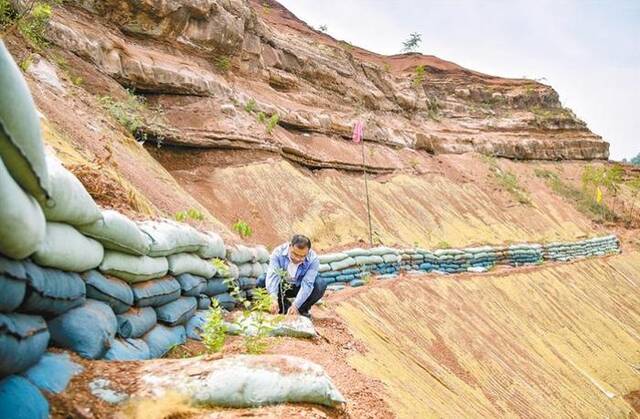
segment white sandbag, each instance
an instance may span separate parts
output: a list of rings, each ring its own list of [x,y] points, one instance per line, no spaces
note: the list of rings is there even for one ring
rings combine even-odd
[[[84,272],[95,268],[99,266],[104,256],[104,250],[102,245],[97,241],[83,235],[74,228],[68,225],[54,222],[47,222],[45,239],[40,245],[33,256],[33,260],[38,264],[42,266],[57,268],[63,270],[75,272]]]
[[[100,210],[81,182],[56,159],[51,156],[47,156],[47,164],[50,182],[50,194],[55,204],[43,207],[45,216],[48,221],[62,222],[75,226],[92,223],[101,218]]]
[[[166,275],[168,271],[168,262],[166,257],[153,258],[148,256],[135,256],[109,250],[105,252],[103,261],[100,265],[99,270],[104,273],[111,275],[124,280],[130,283],[135,283],[153,279],[160,278]]]
[[[139,224],[140,229],[151,237],[152,241],[148,255],[152,257],[158,257],[187,252],[198,252],[206,243],[202,234],[192,227],[186,224],[179,223],[169,220],[163,220],[161,221],[146,221]]]
[[[253,264],[251,263],[246,263],[238,266],[239,277],[248,277],[252,276],[253,268]]]
[[[323,264],[329,264],[333,262],[337,262],[348,258],[350,257],[346,254],[344,253],[329,253],[331,254],[327,254],[319,255],[318,258],[320,263]]]
[[[262,265],[260,263],[256,262],[251,265],[251,277],[258,278],[264,273]]]
[[[101,212],[102,218],[92,223],[83,225],[77,227],[80,232],[101,242],[106,249],[114,250],[130,254],[143,256],[149,253],[151,242],[151,238],[142,232],[138,226],[131,220],[119,212],[112,210],[105,210]]]
[[[201,233],[204,243],[200,248],[197,253],[201,257],[205,259],[218,258],[225,258],[226,251],[223,240],[219,235],[213,232],[204,232],[206,233]]]
[[[319,365],[298,357],[279,355],[240,355],[213,361],[204,362],[202,357],[187,359],[165,359],[160,362],[150,361],[141,367],[140,388],[135,396],[142,397],[163,397],[167,392],[177,393],[186,397],[196,405],[209,405],[231,407],[251,407],[283,403],[314,403],[334,407],[346,402],[344,397]]]
[[[303,316],[287,316],[283,318],[266,313],[262,313],[263,320],[268,330],[268,335],[276,337],[313,338],[318,335],[311,320]],[[255,336],[258,332],[258,325],[255,312],[245,317],[243,313],[239,313],[234,316],[234,321],[225,323],[227,327],[227,333],[234,335]]]
[[[260,263],[268,263],[270,258],[270,254],[266,247],[261,245],[257,245],[254,249],[256,257],[256,261]]]
[[[37,201],[21,189],[8,172],[2,160],[0,160],[0,253],[14,259],[23,259],[34,253],[45,237],[45,219],[41,208]]]
[[[247,263],[252,263],[256,255],[251,248],[243,245],[235,245],[227,249],[227,258],[232,262],[237,265],[241,265]]]
[[[169,269],[170,273],[175,276],[185,273],[188,273],[209,279],[216,275],[216,268],[208,261],[202,259],[195,254],[187,253],[181,253],[179,254],[171,255],[167,257]]]
[[[337,271],[352,267],[356,265],[356,261],[355,259],[351,257],[347,257],[346,259],[330,263],[332,270]]]

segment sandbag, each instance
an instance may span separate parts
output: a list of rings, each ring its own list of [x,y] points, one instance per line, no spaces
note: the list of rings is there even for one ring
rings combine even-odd
[[[349,256],[354,258],[358,256],[370,256],[371,254],[370,250],[366,249],[358,248],[352,248],[354,249],[347,250],[343,252]]]
[[[234,298],[228,293],[222,293],[224,294],[219,294],[212,297],[213,299],[217,300],[220,306],[225,309],[229,311],[233,310],[234,309],[237,302],[235,298]]]
[[[215,278],[207,281],[207,286],[203,293],[209,296],[212,296],[228,292],[229,288],[227,283],[228,279],[219,279]]]
[[[347,254],[343,253],[329,253],[331,254],[327,254],[319,255],[318,258],[320,263],[323,264],[329,264],[332,262],[337,262],[348,258],[349,257]]]
[[[200,357],[190,359],[164,360],[160,363],[151,362],[144,365],[141,371],[141,387],[136,396],[150,396],[161,397],[167,392],[177,393],[184,396],[194,404],[230,407],[252,407],[282,403],[314,403],[334,407],[346,402],[343,396],[320,366],[301,358],[283,355],[240,355],[204,363]]]
[[[134,307],[125,313],[117,315],[117,322],[118,326],[117,331],[118,335],[124,338],[138,338],[142,336],[154,327],[157,322],[157,318],[156,311],[151,307],[146,307],[138,308]]]
[[[68,384],[73,377],[83,371],[83,367],[72,361],[68,353],[45,353],[38,363],[23,373],[26,378],[40,389],[53,393],[59,394],[66,389]]]
[[[368,250],[371,255],[383,256],[389,254],[395,254],[397,250],[388,247],[380,246]]]
[[[97,271],[94,270],[83,274],[83,278],[86,283],[86,287],[87,297],[104,302],[111,307],[115,314],[120,314],[125,312],[130,309],[134,302],[133,292],[130,286],[125,282],[116,278],[103,275]]]
[[[255,258],[257,262],[262,263],[268,263],[270,259],[270,254],[268,250],[265,246],[261,245],[259,245],[254,248]]]
[[[198,249],[197,255],[205,259],[219,258],[223,259],[225,257],[226,251],[222,238],[217,234],[213,232],[206,232],[202,233],[204,244]]]
[[[206,289],[207,285],[207,279],[205,278],[187,273],[176,276],[176,280],[180,283],[181,288],[181,292],[183,296],[192,296],[196,297],[203,293]]]
[[[253,268],[253,264],[251,263],[246,263],[238,266],[239,276],[242,277],[247,277],[252,276]]]
[[[22,190],[10,175],[2,160],[0,158],[0,195],[1,199],[0,212],[0,253],[14,259],[23,259],[34,253],[45,238],[46,226],[44,215],[40,206],[37,201]],[[2,147],[2,135],[0,126],[0,150]]]
[[[48,322],[52,343],[56,346],[72,350],[87,359],[100,359],[110,347],[114,339],[117,327],[116,316],[108,305],[102,302],[89,299],[83,306],[75,308]]]
[[[203,295],[198,296],[198,310],[208,310],[211,306],[211,299],[212,298],[207,295],[201,294]]]
[[[331,271],[331,268],[329,264],[320,264],[319,267],[318,272],[320,273],[327,272]]]
[[[102,272],[124,280],[130,283],[135,283],[163,277],[168,273],[168,260],[164,257],[155,258],[147,256],[135,256],[115,251],[109,250],[105,252],[104,258],[98,269]]]
[[[188,273],[206,278],[207,279],[212,278],[216,273],[216,269],[213,264],[200,258],[194,254],[184,253],[178,254],[167,256],[169,271],[172,275],[179,275],[184,273]]]
[[[267,333],[269,336],[280,337],[313,338],[317,336],[315,329],[311,320],[303,316],[296,316],[280,318],[282,316],[275,316],[267,313],[263,313],[263,320],[267,328]],[[255,313],[248,316],[240,314],[235,316],[232,322],[225,322],[228,334],[236,335],[253,336],[257,335],[258,331],[258,325]]]
[[[238,281],[238,286],[239,284],[240,289],[245,290],[253,288],[255,288],[257,284],[257,280],[254,278],[241,277]]]
[[[33,256],[33,260],[39,265],[74,272],[84,272],[98,267],[103,260],[104,252],[103,246],[98,242],[90,238],[84,236],[71,226],[64,224],[52,222],[47,222],[45,239],[40,245]]]
[[[48,419],[49,415],[49,404],[47,400],[37,388],[25,378],[15,375],[0,380],[0,418],[15,419]]]
[[[119,212],[112,210],[105,210],[101,212],[102,217],[93,223],[77,226],[78,230],[85,235],[93,238],[103,244],[104,248],[138,256],[144,256],[149,253],[151,242],[151,238],[147,235],[131,220]]]
[[[0,40],[0,104],[0,158],[5,164],[13,179],[28,193],[41,203],[46,203],[50,196],[49,191],[49,179],[40,127],[40,119],[28,87],[21,72],[4,45]]]
[[[75,226],[92,223],[101,218],[100,210],[81,182],[57,160],[51,156],[47,156],[47,164],[50,182],[50,187],[49,191],[53,201],[52,205],[42,207],[47,221],[52,221],[66,223]]]
[[[139,224],[140,228],[151,237],[152,241],[150,247],[149,256],[156,257],[167,256],[180,253],[199,251],[203,246],[207,244],[202,234],[192,227],[186,224],[182,224],[169,220],[163,220],[161,221],[146,221]]]
[[[151,306],[155,307],[163,305],[180,298],[181,290],[179,282],[173,278],[169,277],[164,278],[140,283],[133,284],[132,287],[136,307],[144,307]]]
[[[21,262],[6,258],[0,256],[0,312],[11,312],[18,308],[24,299],[26,291],[27,275],[23,263]]]
[[[356,256],[355,258],[357,265],[373,265],[377,264],[384,263],[384,261],[383,257],[375,255],[372,255],[368,256]]]
[[[197,301],[195,297],[183,297],[164,305],[155,308],[157,315],[157,320],[170,326],[174,326],[185,323],[193,316],[197,309]]]
[[[240,276],[240,274],[239,269],[237,265],[232,263],[228,263],[227,265],[228,267],[227,274],[223,276],[226,277],[232,278],[237,280]]]
[[[251,277],[256,278],[260,277],[264,272],[261,264],[256,262],[251,265]]]
[[[40,267],[31,262],[25,262],[24,266],[27,274],[27,293],[24,301],[19,310],[26,313],[37,314],[44,316],[57,316],[71,309],[82,305],[85,301],[86,291],[85,284],[81,277],[77,273],[65,272],[55,269]]]
[[[141,339],[115,339],[113,342],[111,347],[104,357],[105,360],[116,361],[126,361],[147,360],[151,358],[149,347],[145,341]]]
[[[46,323],[42,317],[38,316],[16,313],[9,314],[0,314],[0,377],[24,371],[38,362],[46,350],[50,335]]]
[[[235,245],[227,249],[227,258],[232,262],[237,265],[241,265],[247,263],[253,263],[255,255],[251,248],[243,245]]]
[[[355,259],[351,257],[347,257],[346,259],[335,262],[331,262],[330,265],[332,269],[332,270],[336,271],[348,268],[356,265],[356,261]]]
[[[155,358],[159,358],[163,356],[174,346],[184,344],[186,341],[186,332],[184,326],[178,326],[170,327],[159,324],[141,338],[148,344],[151,359]]]
[[[202,340],[201,334],[202,334],[210,312],[200,309],[194,313],[194,314],[188,321],[185,326],[187,338],[198,341]]]

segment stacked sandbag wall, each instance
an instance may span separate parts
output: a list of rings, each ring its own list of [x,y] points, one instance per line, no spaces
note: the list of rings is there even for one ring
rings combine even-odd
[[[328,284],[327,288],[331,290],[338,290],[347,286],[351,286],[355,287],[364,285],[367,277],[373,274],[380,275],[389,275],[397,273],[400,268],[401,256],[397,250],[386,247],[376,247],[378,248],[366,249],[356,248],[342,252],[320,255],[319,258],[320,263],[319,272],[319,276]]]
[[[268,266],[270,255],[266,247],[263,246],[249,247],[241,245],[231,247],[227,249],[227,258],[230,264],[237,268],[238,276],[238,286],[241,291],[243,297],[250,299],[253,297],[253,291],[256,287],[257,281],[265,276]]]

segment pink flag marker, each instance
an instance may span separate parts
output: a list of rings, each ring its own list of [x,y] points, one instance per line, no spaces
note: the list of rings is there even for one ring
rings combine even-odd
[[[355,143],[359,143],[363,139],[364,125],[361,121],[357,121],[354,126],[353,130],[353,134],[352,138]]]

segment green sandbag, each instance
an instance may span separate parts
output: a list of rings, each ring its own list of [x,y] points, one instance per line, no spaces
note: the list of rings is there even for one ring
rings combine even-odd
[[[202,234],[192,227],[186,224],[182,224],[169,220],[163,220],[161,221],[146,221],[139,224],[142,231],[149,235],[152,240],[150,250],[148,255],[152,257],[158,257],[187,252],[198,252],[206,243]]]
[[[228,248],[227,254],[227,258],[232,262],[237,265],[241,265],[247,263],[252,263],[256,255],[252,248],[242,245],[237,245]]]
[[[101,263],[99,269],[102,272],[124,280],[130,283],[135,283],[163,277],[168,273],[168,262],[166,257],[155,258],[144,256],[135,256],[115,251],[107,250]]]
[[[320,264],[329,264],[329,263],[341,261],[348,258],[349,257],[347,254],[343,253],[329,253],[331,254],[326,254],[320,255],[318,256]]]
[[[33,261],[42,266],[55,268],[67,271],[76,272],[84,272],[95,268],[99,266],[103,258],[104,254],[103,246],[98,242],[83,235],[74,228],[65,224],[51,222],[47,222],[45,239],[40,245],[33,256]]]
[[[188,273],[209,279],[216,275],[216,269],[213,264],[200,258],[194,254],[186,253],[179,253],[181,254],[172,255],[167,257],[168,261],[169,271],[172,275],[176,276],[184,273]]]
[[[354,248],[349,250],[344,251],[344,253],[351,257],[362,256],[369,256],[371,255],[371,251],[367,249],[358,248]]]
[[[270,259],[270,254],[266,247],[261,245],[259,245],[254,248],[254,252],[256,256],[256,261],[260,263],[268,263]]]
[[[45,218],[40,206],[35,199],[24,192],[13,179],[0,158],[0,253],[14,259],[23,259],[34,253],[45,237]]]
[[[40,128],[40,120],[27,84],[22,76],[21,72],[1,40],[0,43],[0,155],[11,175],[22,188],[43,204],[49,199],[49,180]]]
[[[54,204],[43,208],[47,221],[63,222],[75,226],[92,223],[101,218],[100,210],[81,182],[69,171],[61,165],[61,163],[51,156],[47,156],[47,166],[49,174],[50,186],[50,193],[53,200]]]
[[[101,242],[106,249],[114,250],[130,254],[142,256],[147,255],[150,249],[151,240],[149,236],[142,232],[138,226],[128,218],[117,211],[111,210],[104,210],[102,213],[102,218],[90,224],[83,225],[77,227],[80,232]]]
[[[384,263],[384,261],[383,257],[375,255],[370,255],[372,256],[356,256],[355,259],[357,264],[360,265],[374,265]]]

